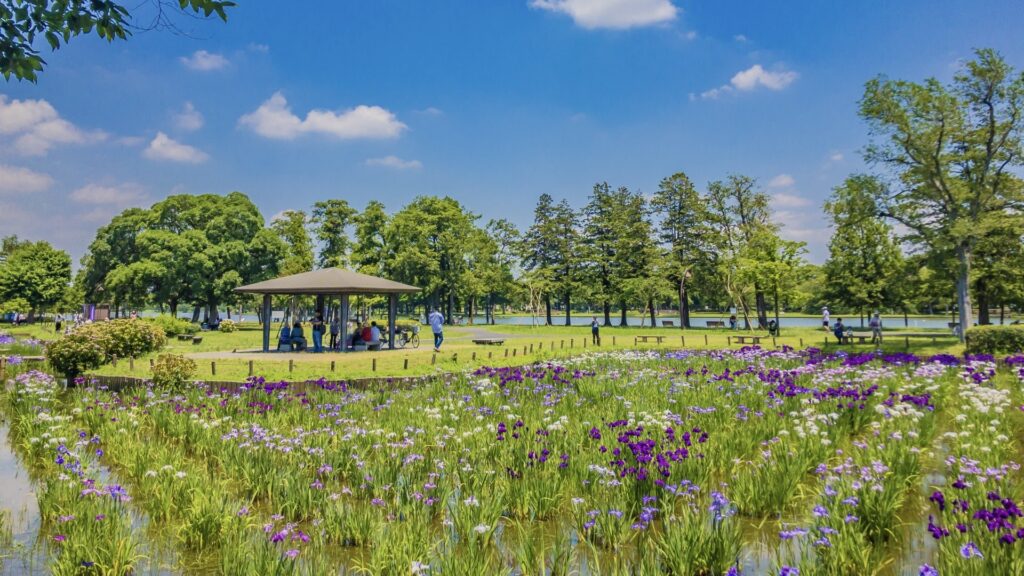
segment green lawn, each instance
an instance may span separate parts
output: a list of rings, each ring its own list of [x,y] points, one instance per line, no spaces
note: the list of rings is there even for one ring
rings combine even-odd
[[[326,377],[330,379],[348,379],[372,377],[421,376],[439,372],[458,371],[484,365],[515,365],[566,357],[596,350],[590,340],[590,327],[481,325],[446,328],[442,352],[435,355],[432,350],[432,338],[428,329],[421,332],[422,342],[419,348],[392,351],[314,354],[310,353],[271,354],[251,353],[262,348],[262,331],[257,323],[245,323],[237,333],[201,332],[202,342],[198,344],[171,339],[161,352],[133,360],[123,359],[94,371],[100,375],[148,377],[150,360],[163,353],[186,354],[197,362],[197,378],[220,381],[242,381],[251,373],[271,379],[305,380]],[[602,327],[600,351],[631,349],[714,349],[740,346],[732,340],[736,335],[762,335],[761,346],[819,347],[831,350],[837,347],[831,334],[811,327],[785,329],[780,337],[773,340],[762,331],[732,331],[724,329],[698,329],[682,330],[678,328]],[[944,330],[937,330],[934,345],[929,339],[913,338],[909,340],[909,350],[918,354],[962,353],[963,347]],[[52,325],[9,329],[15,336],[54,339]],[[475,345],[471,340],[481,330],[506,336],[503,346]],[[886,330],[889,339],[882,349],[889,351],[907,351],[906,341],[898,336],[903,329]],[[663,342],[635,342],[636,336],[664,336]],[[875,349],[870,345],[844,345],[843,349],[862,352]],[[271,338],[276,340],[278,325],[274,325]],[[926,330],[910,329],[917,334]]]

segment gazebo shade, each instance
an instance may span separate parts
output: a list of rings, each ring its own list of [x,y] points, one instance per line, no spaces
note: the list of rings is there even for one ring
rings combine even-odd
[[[243,286],[234,290],[240,293],[314,295],[357,294],[399,294],[420,292],[419,288],[401,283],[336,267],[323,269],[291,275]]]

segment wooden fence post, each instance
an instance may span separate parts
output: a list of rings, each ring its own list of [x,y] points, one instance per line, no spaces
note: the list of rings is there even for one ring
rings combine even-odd
[[[331,359],[330,370],[332,373],[335,371],[336,365],[336,361]]]
[[[530,352],[532,355],[533,351],[533,346],[532,342],[529,346]]]
[[[773,347],[777,348],[776,337],[772,336]]]
[[[488,358],[489,360],[492,359],[492,354],[494,354],[490,351],[488,351]]]
[[[132,373],[134,370],[134,357],[130,357],[129,360],[129,369]]]
[[[573,348],[574,346],[574,339],[570,339],[570,348]]]
[[[115,367],[117,366],[117,357],[118,356],[114,355],[112,357],[112,366]]]
[[[705,347],[706,346],[708,346],[708,338],[707,334],[704,334]]]
[[[434,353],[433,355],[432,353],[431,364],[431,365],[435,365],[436,363],[436,353]]]
[[[616,344],[616,338],[613,334],[612,339],[612,345],[615,346]]]
[[[517,350],[518,349],[514,348],[512,350],[512,357],[514,358],[516,355]]]
[[[290,374],[293,370],[294,365],[294,361],[293,359],[289,359],[289,372]]]
[[[805,346],[804,345],[802,337],[799,340],[799,342],[801,349]]]
[[[149,361],[150,366],[151,370],[153,368],[155,363],[154,361],[155,360],[151,358]]]
[[[216,374],[216,363],[215,361],[211,361],[211,375],[215,376]]]
[[[476,360],[476,351],[473,351],[472,353],[471,360],[474,361]]]
[[[372,371],[375,372],[376,372],[377,368],[377,359],[375,356],[372,360]]]
[[[407,370],[408,369],[409,359],[406,357],[404,360],[403,365],[403,369]]]
[[[685,346],[685,336],[683,335],[681,335],[681,344],[684,348]]]
[[[731,336],[727,336],[727,346],[731,346]]]

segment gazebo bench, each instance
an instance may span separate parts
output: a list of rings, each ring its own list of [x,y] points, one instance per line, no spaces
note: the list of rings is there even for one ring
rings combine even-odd
[[[504,343],[504,339],[500,338],[480,338],[478,339],[473,339],[472,342],[479,345],[494,345],[499,346]]]

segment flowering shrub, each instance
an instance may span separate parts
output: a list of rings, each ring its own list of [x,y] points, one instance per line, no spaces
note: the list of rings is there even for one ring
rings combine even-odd
[[[220,322],[218,330],[221,332],[228,333],[234,332],[238,330],[238,324],[232,320],[228,319],[225,319]]]
[[[192,381],[196,371],[196,364],[193,360],[180,355],[162,354],[155,360],[151,370],[153,383],[158,386],[169,388],[179,388]]]
[[[975,327],[968,330],[965,335],[967,352],[973,354],[993,354],[1003,352],[1013,353],[1018,352],[1024,352],[1024,327],[1018,326],[1009,326],[993,325]]]
[[[183,319],[177,318],[167,314],[162,314],[153,318],[146,320],[163,330],[164,334],[168,337],[173,337],[182,334],[193,334],[197,332],[199,327],[195,324]]]
[[[46,355],[51,367],[56,371],[67,376],[69,381],[87,370],[98,368],[107,359],[103,343],[89,334],[77,331],[49,344],[46,349]]]
[[[82,325],[69,334],[48,345],[46,351],[47,358],[53,368],[71,378],[80,374],[86,370],[94,369],[116,357],[120,358],[135,357],[157,350],[165,345],[166,339],[163,330],[146,321],[132,320],[115,320]]]

